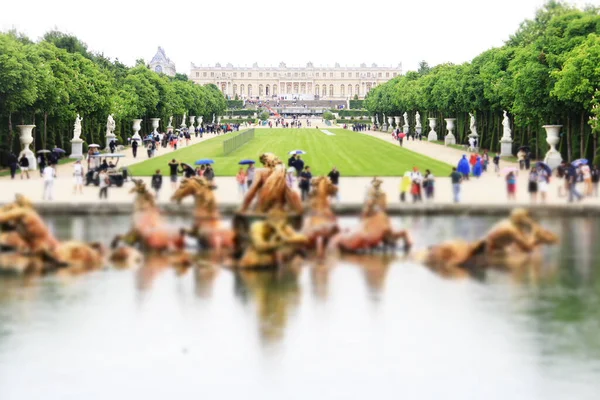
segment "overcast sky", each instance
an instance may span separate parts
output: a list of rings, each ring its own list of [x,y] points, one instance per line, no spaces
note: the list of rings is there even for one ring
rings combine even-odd
[[[217,62],[238,65],[278,65],[281,60],[289,65],[304,65],[310,60],[316,65],[357,65],[361,63],[384,65],[396,65],[401,62],[404,70],[416,70],[419,60],[425,60],[431,65],[447,62],[460,63],[468,61],[486,49],[502,45],[524,20],[533,18],[536,10],[544,4],[545,0],[414,0],[410,1],[370,0],[361,1],[319,0],[260,0],[202,1],[174,0],[160,1],[148,0],[135,5],[126,0],[109,0],[89,2],[61,0],[17,0],[4,3],[0,15],[0,30],[5,31],[14,28],[36,40],[49,30],[56,29],[76,35],[92,50],[132,66],[138,57],[149,61],[161,45],[168,57],[175,61],[178,72],[189,74],[191,62],[197,65],[213,65]],[[600,0],[571,0],[574,5],[600,4]]]

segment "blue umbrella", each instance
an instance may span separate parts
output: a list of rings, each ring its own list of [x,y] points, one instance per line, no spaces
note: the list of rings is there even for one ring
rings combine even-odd
[[[579,166],[588,164],[588,160],[586,159],[577,159],[572,162],[572,165],[575,167],[579,167]]]
[[[537,168],[545,170],[548,174],[549,175],[551,175],[552,171],[552,170],[550,167],[550,166],[543,162],[540,161],[536,163],[536,166]]]
[[[238,164],[240,165],[244,165],[255,164],[255,161],[253,160],[247,159],[243,159],[245,160],[241,160]]]
[[[56,147],[53,150],[52,148],[52,152],[61,153],[66,153],[66,151],[60,148]]]
[[[290,155],[294,155],[294,154],[298,155],[299,154],[306,154],[306,152],[302,150],[293,150],[288,153]]]
[[[214,160],[210,159],[200,159],[195,162],[196,165],[200,165],[213,164],[214,162]]]

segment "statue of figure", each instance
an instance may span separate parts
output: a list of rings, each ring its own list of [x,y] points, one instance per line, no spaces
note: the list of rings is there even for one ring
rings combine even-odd
[[[469,113],[470,117],[470,130],[472,134],[476,134],[476,126],[475,115],[471,113]]]
[[[181,125],[182,127],[185,126],[186,117],[186,113],[183,114],[182,123]]]
[[[408,120],[408,116],[407,112],[404,112],[403,116],[404,120],[404,125],[408,125],[409,124]]]
[[[245,197],[240,212],[246,212],[256,196],[257,200],[255,210],[260,213],[265,213],[274,208],[284,209],[286,205],[294,211],[300,214],[303,210],[301,199],[297,193],[288,187],[286,177],[286,168],[280,159],[272,153],[265,153],[260,156],[260,161],[263,165],[262,169],[256,171],[255,178],[250,188]]]
[[[379,123],[378,114],[376,114],[376,123],[379,127]]]
[[[508,138],[512,137],[511,136],[511,134],[510,121],[506,111],[503,111],[503,119],[502,123],[503,127],[503,137]]]
[[[170,116],[168,123],[168,127],[172,127],[173,116]]]
[[[74,124],[74,135],[73,139],[80,139],[81,132],[82,128],[81,125],[82,119],[78,113]]]
[[[383,124],[386,124],[387,118],[386,120],[385,113],[383,113]]]
[[[216,123],[215,122],[215,115],[213,112],[212,124]]]
[[[113,113],[108,116],[106,128],[107,126],[106,134],[108,135],[113,133],[115,129],[116,125],[113,117]]]
[[[419,112],[417,111],[415,115],[416,123],[416,128],[422,128],[421,122],[421,118]]]

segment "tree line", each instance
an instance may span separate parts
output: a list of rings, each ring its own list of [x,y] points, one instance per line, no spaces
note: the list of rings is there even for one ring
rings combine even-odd
[[[427,118],[437,118],[438,137],[447,133],[443,118],[457,118],[455,132],[458,142],[466,143],[469,133],[469,112],[475,113],[481,147],[498,151],[502,134],[502,110],[507,110],[513,124],[512,133],[515,149],[528,144],[537,157],[542,157],[549,148],[542,125],[559,124],[563,126],[558,147],[564,158],[571,160],[582,157],[593,158],[598,150],[600,87],[600,8],[589,6],[582,9],[557,1],[550,1],[536,12],[535,19],[523,21],[516,33],[509,38],[502,47],[487,50],[469,62],[460,65],[444,64],[430,68],[425,61],[420,63],[418,71],[409,72],[375,88],[368,93],[363,106],[373,114],[378,114],[381,122],[383,112],[388,116],[400,116],[407,111],[409,115],[409,125],[414,132],[414,114],[419,111],[423,119],[423,132],[428,133]]]
[[[88,143],[104,144],[107,118],[112,113],[116,124],[115,134],[124,143],[132,133],[132,119],[143,118],[142,133],[152,131],[150,118],[161,118],[160,126],[164,132],[170,116],[174,116],[173,125],[180,126],[183,114],[205,117],[204,122],[211,122],[213,114],[221,115],[226,108],[226,101],[216,85],[196,85],[181,73],[172,78],[149,70],[143,60],[137,60],[135,67],[128,67],[116,59],[112,61],[103,55],[90,52],[85,44],[76,37],[56,31],[49,32],[37,43],[22,35],[13,31],[0,34],[0,150],[19,152],[20,146],[16,125],[25,124],[37,125],[34,131],[35,149],[48,149],[55,146],[70,150],[70,141],[73,136],[73,126],[77,113],[83,118],[82,138]]]

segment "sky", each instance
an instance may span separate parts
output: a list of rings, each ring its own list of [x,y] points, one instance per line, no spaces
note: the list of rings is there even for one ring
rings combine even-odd
[[[425,60],[432,66],[447,62],[459,64],[468,61],[489,48],[501,46],[518,28],[522,21],[533,18],[537,9],[543,6],[546,0],[506,0],[500,1],[478,0],[368,0],[364,1],[348,0],[263,0],[197,1],[179,0],[134,2],[110,0],[91,2],[60,0],[18,0],[3,4],[0,16],[0,31],[14,29],[37,41],[45,32],[55,29],[74,35],[87,44],[90,50],[132,66],[139,57],[149,62],[161,45],[169,58],[176,63],[177,72],[189,74],[191,62],[198,66],[230,63],[241,66],[250,66],[255,62],[262,66],[277,66],[282,60],[289,66],[303,66],[310,61],[316,66],[334,65],[337,61],[341,66],[356,66],[362,63],[395,66],[402,62],[403,71],[416,70],[420,61]],[[570,4],[582,7],[586,4],[600,5],[600,0],[570,0]]]

